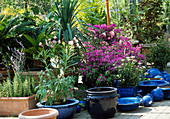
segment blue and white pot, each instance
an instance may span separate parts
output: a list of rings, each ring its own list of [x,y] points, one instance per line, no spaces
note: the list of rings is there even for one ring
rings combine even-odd
[[[42,108],[53,108],[58,110],[59,114],[57,117],[57,119],[65,119],[73,117],[73,116],[77,109],[77,104],[78,106],[79,101],[74,99],[67,99],[66,104],[60,105],[55,105],[49,106],[51,105],[45,105],[46,103],[46,101],[43,101],[41,104],[40,102],[36,104],[37,107]]]

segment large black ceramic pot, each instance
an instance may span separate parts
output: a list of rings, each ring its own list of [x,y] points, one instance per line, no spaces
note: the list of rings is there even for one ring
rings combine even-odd
[[[92,118],[103,119],[105,118],[109,118],[114,116],[116,112],[117,100],[117,89],[112,87],[94,87],[96,88],[91,88],[87,90],[86,91],[86,99],[85,97],[87,109]]]

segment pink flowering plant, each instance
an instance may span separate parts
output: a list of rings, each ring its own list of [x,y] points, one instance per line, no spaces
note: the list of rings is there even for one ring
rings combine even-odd
[[[112,42],[116,41],[117,43],[120,39],[121,34],[122,36],[122,29],[120,28],[116,29],[116,24],[112,24],[109,26],[108,26],[105,24],[91,26],[91,24],[88,24],[89,26],[88,30],[91,32],[87,33],[92,42],[93,43],[99,45],[102,43],[100,42],[105,43],[109,43],[107,44],[112,45]]]
[[[133,56],[134,58],[138,63],[134,63],[137,67],[142,61],[145,57],[141,54],[141,46],[133,47],[129,39],[121,35],[121,29],[116,29],[118,30],[113,29],[117,26],[113,25],[110,26],[102,25],[98,27],[103,29],[106,30],[106,37],[103,37],[101,33],[95,36],[97,38],[93,40],[95,41],[99,40],[99,45],[97,45],[93,43],[89,43],[85,42],[84,44],[86,49],[86,52],[84,52],[84,59],[81,60],[79,64],[80,68],[80,74],[81,74],[86,77],[82,80],[88,87],[103,86],[112,86],[114,83],[115,79],[118,79],[117,75],[120,70],[118,70],[123,62],[122,63],[122,59],[126,59],[126,57],[130,57]],[[112,34],[112,31],[115,32]],[[112,30],[110,29],[113,28]],[[111,34],[113,35],[112,37]]]

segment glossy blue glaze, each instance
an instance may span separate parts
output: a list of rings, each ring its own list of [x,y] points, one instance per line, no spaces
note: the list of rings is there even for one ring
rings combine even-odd
[[[149,107],[147,106],[151,106],[153,102],[153,98],[151,94],[149,94],[145,95],[142,99],[143,99],[143,102],[142,102],[144,106]]]
[[[168,74],[168,72],[166,71],[162,71],[161,74]]]
[[[130,87],[118,87],[118,92],[120,97],[135,97],[137,95],[138,89],[137,87],[132,87],[128,86]]]
[[[151,93],[153,97],[154,101],[160,101],[164,98],[164,94],[161,88],[156,88],[158,89],[153,89]]]
[[[166,85],[161,85],[159,86],[162,90],[164,94],[164,98],[166,99],[170,99],[170,84],[164,84]]]
[[[102,118],[100,119],[110,118],[114,116],[116,112],[117,100],[117,89],[112,87],[94,87],[96,88],[91,88],[87,90],[86,91],[86,99],[85,97],[86,103],[86,107],[88,111],[92,118],[96,118],[97,119]]]
[[[147,73],[150,73],[148,74],[154,77],[157,75],[161,75],[161,73],[158,69],[154,68],[150,68],[152,69],[147,70]]]
[[[169,82],[162,80],[148,80],[150,81],[146,80],[145,81],[141,81],[139,82],[139,86],[158,86],[164,84],[168,84]]]
[[[166,74],[163,74],[164,79],[169,82],[170,82],[170,76],[167,72]]]
[[[133,110],[137,109],[142,101],[143,100],[139,97],[124,97],[122,98],[118,98],[118,107],[117,105],[118,110],[126,111]]]
[[[160,75],[158,75],[153,78],[162,78],[160,79],[164,80],[164,77]]]
[[[59,105],[55,105],[49,106],[51,105],[45,105],[46,101],[41,102],[43,103],[38,102],[40,103],[37,103],[37,107],[42,108],[53,108],[58,110],[59,112],[59,116],[58,114],[57,119],[64,119],[71,118],[73,116],[77,109],[77,104],[78,106],[79,101],[74,99],[67,99],[67,104]]]
[[[81,111],[81,106],[79,105],[77,105],[77,108],[76,113],[80,113]]]
[[[152,90],[156,88],[160,85],[165,84],[166,84],[170,83],[164,80],[149,80],[151,81],[145,80],[147,81],[140,81],[139,84],[138,88],[141,90],[142,90],[141,96],[142,94],[143,96],[147,94],[147,93],[151,93]]]

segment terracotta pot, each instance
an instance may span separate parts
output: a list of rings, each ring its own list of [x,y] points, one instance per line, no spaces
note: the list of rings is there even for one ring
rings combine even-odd
[[[32,109],[36,108],[36,104],[38,101],[39,100],[35,100],[35,93],[34,95],[27,97],[0,97],[0,116],[4,116],[17,115],[24,111],[31,109]]]
[[[42,108],[40,109],[36,109],[25,111],[19,114],[19,119],[56,119],[56,118],[59,114],[59,113],[56,109],[48,108]]]

